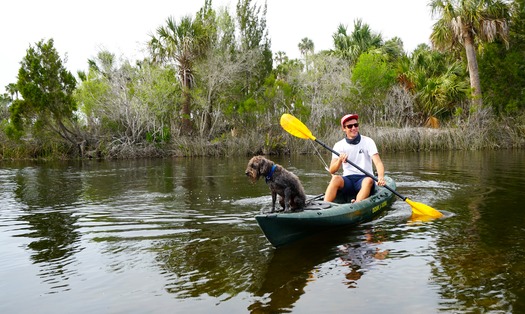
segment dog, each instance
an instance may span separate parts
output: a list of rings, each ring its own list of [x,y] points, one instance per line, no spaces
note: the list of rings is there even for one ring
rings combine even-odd
[[[271,191],[272,197],[272,207],[271,212],[275,212],[276,196],[280,196],[279,203],[286,213],[287,212],[299,210],[305,207],[306,197],[303,187],[299,179],[296,175],[270,160],[262,156],[254,156],[248,163],[245,173],[254,184],[259,178],[264,177]]]

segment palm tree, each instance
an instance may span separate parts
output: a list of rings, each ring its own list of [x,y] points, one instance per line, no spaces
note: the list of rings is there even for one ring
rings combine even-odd
[[[178,24],[171,16],[166,21],[166,26],[157,28],[157,32],[158,38],[152,35],[148,45],[154,61],[168,63],[173,61],[177,68],[178,78],[181,84],[183,92],[183,101],[181,113],[182,131],[185,134],[189,134],[194,130],[191,121],[191,95],[190,91],[194,85],[194,77],[193,72],[194,62],[198,57],[202,47],[202,38],[197,25],[190,16],[182,17]]]
[[[279,51],[275,53],[274,59],[276,63],[276,66],[278,66],[288,61],[288,57],[285,52],[281,51]]]
[[[309,53],[313,53],[314,51],[314,44],[312,40],[306,37],[301,40],[301,41],[298,45],[299,51],[300,49],[301,54],[304,58],[306,67],[306,71],[308,71],[308,57]]]
[[[381,48],[388,57],[389,61],[394,62],[405,56],[405,53],[403,48],[403,44],[402,40],[398,37],[394,37],[393,39],[387,40]]]
[[[416,103],[415,104],[416,114],[415,118],[426,124],[430,121],[438,121],[443,118],[450,117],[454,112],[454,105],[462,102],[468,99],[469,92],[469,87],[466,80],[467,74],[463,63],[451,54],[433,50],[427,44],[421,44],[414,50],[410,56],[403,57],[397,64],[398,68],[398,74],[397,79],[399,84],[407,91],[414,95]]]
[[[347,28],[341,24],[338,27],[338,31],[332,35],[335,49],[332,54],[347,60],[354,64],[361,54],[371,49],[379,48],[383,46],[383,40],[381,35],[376,33],[371,30],[369,25],[361,22],[363,21],[359,19],[354,22],[354,29],[352,33],[348,35],[347,32]]]
[[[479,109],[482,105],[482,95],[476,54],[476,50],[485,42],[491,42],[499,38],[508,46],[508,21],[510,17],[508,5],[504,2],[499,0],[432,0],[430,4],[433,16],[439,15],[441,17],[434,25],[430,38],[435,48],[442,50],[454,50],[463,45],[465,50],[467,59],[470,78],[470,83],[472,90],[473,102]]]
[[[314,44],[312,40],[306,37],[301,40],[301,41],[298,45],[298,47],[302,55],[306,57],[308,53],[313,53],[314,51]]]
[[[12,100],[13,99],[18,99],[18,96],[19,92],[17,87],[15,83],[11,83],[6,86],[6,90],[9,94]]]

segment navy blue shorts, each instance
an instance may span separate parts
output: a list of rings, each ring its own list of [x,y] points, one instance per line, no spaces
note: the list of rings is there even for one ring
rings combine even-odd
[[[349,176],[344,176],[342,177],[344,181],[344,187],[339,191],[341,192],[345,195],[350,196],[353,198],[357,195],[360,189],[361,189],[362,181],[365,177],[368,177],[365,175],[347,175]],[[375,184],[374,184],[371,190],[371,194],[372,194],[375,188]]]

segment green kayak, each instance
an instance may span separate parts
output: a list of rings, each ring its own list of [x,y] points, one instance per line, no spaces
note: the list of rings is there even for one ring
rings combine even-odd
[[[289,243],[324,230],[332,229],[345,226],[353,226],[371,220],[382,212],[395,200],[395,196],[393,192],[383,187],[376,186],[375,192],[369,197],[361,202],[353,203],[342,202],[340,198],[336,199],[335,202],[327,202],[323,201],[323,195],[317,196],[307,201],[307,205],[302,211],[290,212],[286,212],[262,213],[255,216],[256,220],[269,242],[275,247],[279,247]],[[387,184],[392,190],[396,190],[396,184],[390,177],[386,176],[385,179]]]

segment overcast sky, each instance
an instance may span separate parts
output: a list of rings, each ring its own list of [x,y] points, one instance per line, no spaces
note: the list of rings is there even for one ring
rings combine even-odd
[[[29,46],[41,40],[53,38],[55,47],[63,59],[67,53],[66,67],[76,76],[77,70],[87,70],[87,60],[96,56],[99,51],[106,49],[120,57],[134,60],[143,56],[145,44],[157,27],[164,25],[167,17],[172,16],[179,20],[182,16],[189,15],[193,16],[204,5],[204,0],[160,0],[138,1],[93,0],[89,1],[61,0],[7,0],[0,3],[0,36],[2,44],[0,51],[0,93],[4,93],[7,84],[16,82],[17,72]],[[299,58],[298,42],[306,36],[314,42],[316,52],[322,50],[333,48],[332,35],[340,24],[346,25],[351,33],[355,19],[360,19],[374,31],[382,34],[384,41],[397,36],[402,39],[406,51],[410,53],[421,43],[428,43],[432,25],[431,11],[426,0],[330,0],[317,1],[290,0],[268,0],[267,24],[273,52],[283,51],[291,58]],[[237,0],[211,0],[214,9],[225,6],[234,14]],[[263,0],[253,0],[252,3],[263,4]]]

